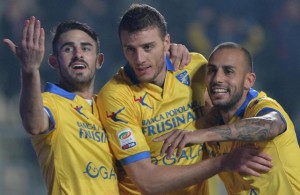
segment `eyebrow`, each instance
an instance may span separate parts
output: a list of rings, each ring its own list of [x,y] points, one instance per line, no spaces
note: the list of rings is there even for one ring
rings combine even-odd
[[[67,45],[69,46],[73,46],[76,44],[73,42],[66,42],[59,48],[61,49]],[[80,45],[83,46],[93,46],[91,43],[87,42],[81,42]]]
[[[142,46],[143,47],[147,45],[153,45],[156,43],[153,41],[145,43],[144,43],[140,45],[138,45],[138,47]],[[129,44],[124,44],[123,47],[135,47]]]

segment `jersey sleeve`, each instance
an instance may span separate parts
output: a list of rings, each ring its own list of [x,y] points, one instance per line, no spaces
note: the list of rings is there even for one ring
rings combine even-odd
[[[139,108],[135,106],[133,100],[133,96],[129,87],[124,85],[120,86],[110,85],[108,84],[101,90],[98,96],[97,100],[97,104],[99,111],[101,121],[107,133],[111,147],[115,156],[120,162],[123,165],[131,163],[146,158],[150,158],[150,150],[145,138],[142,132],[140,111],[138,110]]]
[[[278,102],[268,97],[264,96],[265,95],[261,92],[258,98],[255,99],[251,101],[245,113],[244,118],[250,117],[254,117],[258,115],[259,113],[263,112],[267,112],[274,111],[278,113],[286,124],[285,114],[286,115],[285,111],[283,109],[278,103]]]
[[[207,62],[207,60],[201,54],[195,53],[191,53],[192,61],[193,65],[192,63],[191,69],[192,67],[191,74],[192,80],[191,85],[193,93],[193,100],[195,100],[198,102],[201,107],[205,105],[205,100],[206,82]],[[188,65],[187,68],[189,68]]]

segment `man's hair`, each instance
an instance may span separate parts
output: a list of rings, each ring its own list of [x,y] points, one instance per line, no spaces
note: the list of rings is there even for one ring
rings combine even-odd
[[[126,31],[130,33],[133,33],[139,31],[144,30],[148,28],[158,27],[162,40],[167,34],[167,24],[164,17],[159,11],[152,7],[148,5],[144,4],[132,4],[129,8],[121,18],[121,20],[119,24],[118,32],[120,38],[121,31]]]
[[[211,59],[217,51],[221,50],[222,49],[237,49],[241,50],[244,54],[245,59],[247,64],[248,70],[248,71],[253,72],[253,61],[252,57],[250,53],[247,49],[236,43],[232,42],[225,42],[216,46],[211,53],[209,57],[209,59]]]
[[[88,25],[87,24],[72,20],[68,20],[70,21],[66,21],[62,22],[53,30],[52,31],[53,38],[52,43],[52,51],[54,55],[56,55],[58,54],[58,50],[57,46],[60,35],[66,32],[73,30],[80,30],[88,34],[96,43],[96,50],[98,54],[100,51],[100,41],[98,36],[94,29],[93,29]]]

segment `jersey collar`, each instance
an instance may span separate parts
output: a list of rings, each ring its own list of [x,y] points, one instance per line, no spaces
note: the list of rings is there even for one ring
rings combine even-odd
[[[251,88],[250,89],[247,95],[246,99],[240,108],[236,111],[235,115],[241,117],[243,117],[244,113],[245,110],[250,101],[258,96],[258,92],[255,90]]]
[[[250,101],[258,96],[258,92],[255,90],[251,88],[250,89],[247,95],[246,99],[239,109],[236,111],[234,115],[237,117],[238,117],[242,118],[244,114],[246,108]],[[217,119],[219,125],[223,125],[225,124],[221,116],[217,118]]]
[[[45,92],[48,92],[53,93],[66,98],[71,100],[75,100],[74,99],[76,96],[76,94],[68,92],[56,85],[51,83],[46,83]]]
[[[139,84],[140,82],[136,77],[133,70],[132,69],[129,64],[128,62],[124,67],[124,70],[125,72],[129,77],[133,84]],[[167,58],[166,56],[165,61],[167,71],[175,71],[175,70],[174,66],[168,56]]]

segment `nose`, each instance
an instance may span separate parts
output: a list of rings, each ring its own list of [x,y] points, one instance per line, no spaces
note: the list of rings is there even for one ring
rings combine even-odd
[[[222,71],[218,69],[218,71],[217,69],[213,77],[213,82],[216,83],[221,83],[222,81],[223,75]]]
[[[74,57],[74,58],[78,59],[82,59],[83,57],[83,51],[79,48],[75,48],[73,53]]]
[[[145,52],[142,50],[137,50],[136,52],[135,59],[137,64],[143,64],[145,60]]]

